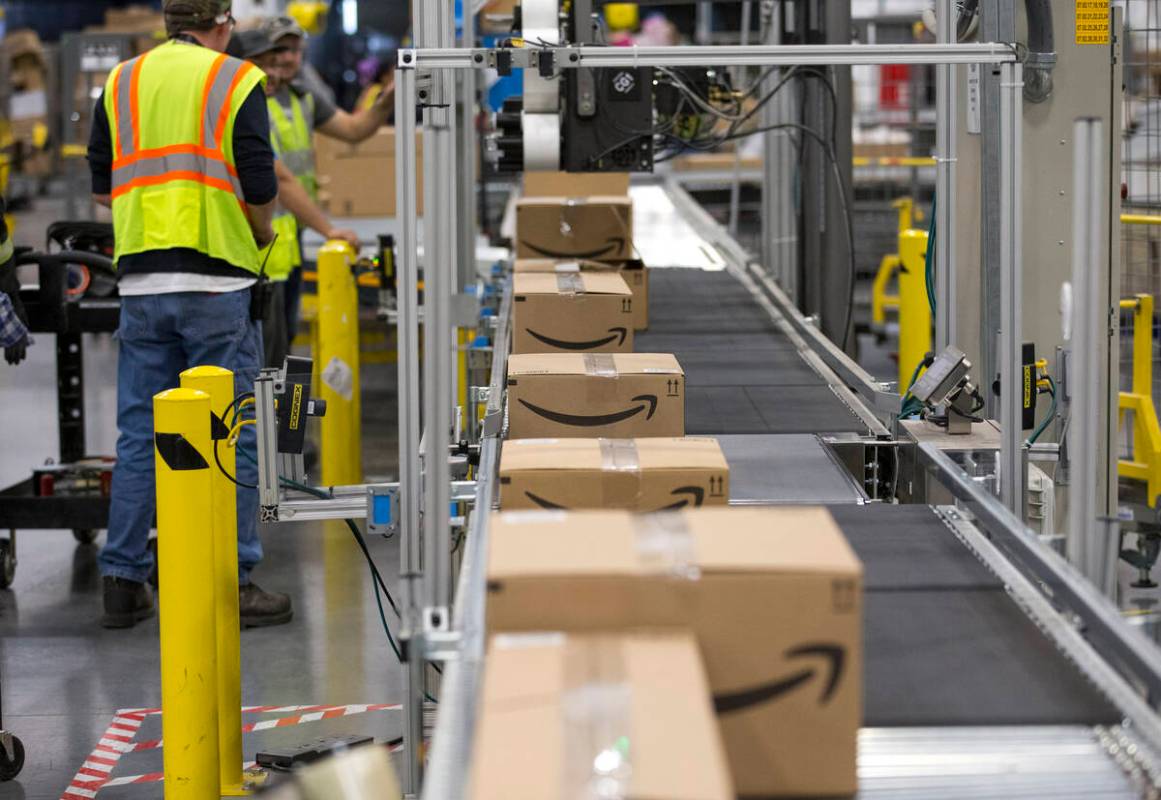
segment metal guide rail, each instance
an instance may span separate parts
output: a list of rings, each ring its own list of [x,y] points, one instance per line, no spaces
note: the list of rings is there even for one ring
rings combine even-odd
[[[1044,549],[1032,533],[938,449],[928,445],[916,448],[919,467],[955,497],[955,506],[910,506],[952,545],[980,572],[994,577],[995,593],[965,592],[965,596],[989,594],[1033,633],[1038,630],[1044,641],[1030,644],[1063,659],[1104,710],[1082,724],[946,724],[956,716],[932,722],[941,727],[867,727],[860,735],[860,797],[976,797],[986,790],[999,797],[1021,793],[1067,797],[1135,797],[1146,786],[1161,785],[1161,724],[1151,703],[1161,696],[1161,652],[1140,631],[1125,625],[1114,608],[1060,557]],[[485,646],[486,558],[489,547],[489,511],[493,506],[503,425],[510,304],[504,303],[497,332],[486,422],[467,542],[453,605],[450,636],[455,645],[438,655],[447,659],[440,688],[440,707],[421,796],[440,800],[466,796]],[[749,260],[743,250],[675,184],[665,187],[684,221],[724,258],[731,272],[811,368],[818,372],[866,425],[868,446],[880,445],[899,398],[885,385],[875,381],[820,335]],[[873,524],[862,512],[908,508],[900,506],[849,507],[839,518],[848,533]],[[945,673],[936,686],[923,687],[930,696],[956,692],[956,675]]]

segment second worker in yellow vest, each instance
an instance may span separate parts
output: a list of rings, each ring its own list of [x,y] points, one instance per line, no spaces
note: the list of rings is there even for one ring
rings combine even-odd
[[[339,108],[318,75],[304,60],[306,32],[290,17],[276,17],[267,20],[259,27],[274,44],[277,57],[278,85],[270,99],[272,125],[276,131],[285,128],[283,160],[295,173],[305,188],[312,193],[317,190],[313,141],[315,133],[351,144],[357,144],[370,138],[390,120],[394,105],[394,87],[383,93],[371,107],[349,113]],[[287,324],[292,338],[297,330],[302,268],[294,270],[286,286],[287,302]]]
[[[287,325],[285,293],[288,279],[302,263],[299,241],[300,228],[305,227],[316,231],[326,239],[341,239],[358,248],[358,236],[352,231],[336,228],[318,206],[307,187],[313,185],[302,180],[291,167],[296,164],[295,153],[302,153],[302,142],[295,139],[296,131],[274,111],[275,103],[272,97],[280,85],[275,46],[262,29],[236,32],[230,43],[229,52],[237,57],[247,59],[266,74],[267,107],[271,122],[271,142],[277,160],[275,169],[279,184],[279,202],[272,225],[278,237],[267,260],[266,273],[271,281],[271,301],[263,317],[263,329],[266,367],[281,367],[288,353],[292,333]]]

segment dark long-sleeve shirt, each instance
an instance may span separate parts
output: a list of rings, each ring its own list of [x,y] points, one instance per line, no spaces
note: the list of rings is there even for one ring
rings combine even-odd
[[[270,141],[270,124],[264,88],[258,85],[245,99],[235,120],[233,136],[234,159],[245,202],[254,205],[263,205],[274,200],[278,193],[278,184],[273,165],[273,152]],[[119,260],[118,269],[121,275],[157,272],[171,272],[224,275],[244,277],[251,274],[240,268],[190,249],[176,248],[168,250],[126,255]],[[88,152],[93,194],[108,195],[112,190],[112,169],[114,157],[110,127],[103,95],[96,105]]]

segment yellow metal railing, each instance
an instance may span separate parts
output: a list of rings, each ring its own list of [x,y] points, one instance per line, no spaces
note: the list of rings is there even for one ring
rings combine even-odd
[[[1152,367],[1154,296],[1146,294],[1140,294],[1133,298],[1120,300],[1120,308],[1134,311],[1132,386],[1130,392],[1119,392],[1119,427],[1123,429],[1126,411],[1132,414],[1131,456],[1118,461],[1118,473],[1119,477],[1146,482],[1149,506],[1154,508],[1161,489],[1161,430],[1152,396]]]
[[[899,255],[895,253],[883,257],[873,283],[872,300],[872,325],[879,328],[886,324],[888,310],[897,310],[899,306],[899,294],[890,294],[891,283],[900,267]],[[893,201],[892,207],[896,209],[898,216],[897,230],[900,235],[913,227],[914,202],[909,196]]]
[[[356,484],[362,481],[360,372],[358,298],[354,267],[358,256],[348,243],[331,240],[321,248],[318,255],[317,314],[314,356],[319,385],[319,394],[326,402],[326,413],[320,424],[320,475],[322,484],[330,486]]]

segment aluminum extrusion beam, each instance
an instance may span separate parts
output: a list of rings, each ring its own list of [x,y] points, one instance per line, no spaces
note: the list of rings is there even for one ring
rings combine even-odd
[[[955,342],[957,329],[956,266],[956,205],[957,157],[956,148],[957,126],[957,66],[949,64],[940,64],[936,66],[937,162],[936,187],[937,202],[935,256],[935,351],[939,352]],[[957,4],[952,0],[939,0],[937,7],[937,24],[938,42],[945,44],[953,43],[957,35]]]
[[[1018,64],[1004,64],[1001,68],[1000,232],[1001,322],[999,359],[1001,394],[1000,402],[1001,442],[1001,459],[999,467],[1000,494],[1004,505],[1022,517],[1026,476],[1023,454],[1022,398],[1023,394],[1021,313],[1022,309],[1022,238],[1020,225],[1022,164],[1022,67]]]
[[[1068,437],[1071,486],[1066,551],[1069,560],[1097,586],[1110,593],[1115,585],[1111,572],[1116,557],[1110,550],[1115,544],[1108,535],[1108,525],[1100,518],[1097,488],[1101,481],[1099,440],[1103,426],[1100,416],[1102,384],[1096,377],[1102,374],[1101,355],[1106,342],[1107,310],[1102,282],[1105,271],[1101,269],[1104,216],[1107,212],[1103,187],[1107,186],[1104,152],[1104,127],[1100,119],[1079,119],[1074,126],[1072,282],[1073,325],[1069,384],[1072,408]]]
[[[980,43],[976,44],[948,44],[877,45],[865,44],[643,47],[608,48],[602,47],[523,48],[507,50],[513,57],[513,66],[531,66],[533,55],[543,50],[554,51],[556,68],[578,68],[668,66],[672,67],[699,66],[902,65],[945,64],[1011,64],[1018,60],[1015,45],[1002,43]],[[496,50],[484,49],[423,48],[399,50],[399,66],[403,68],[466,69],[493,67]]]

